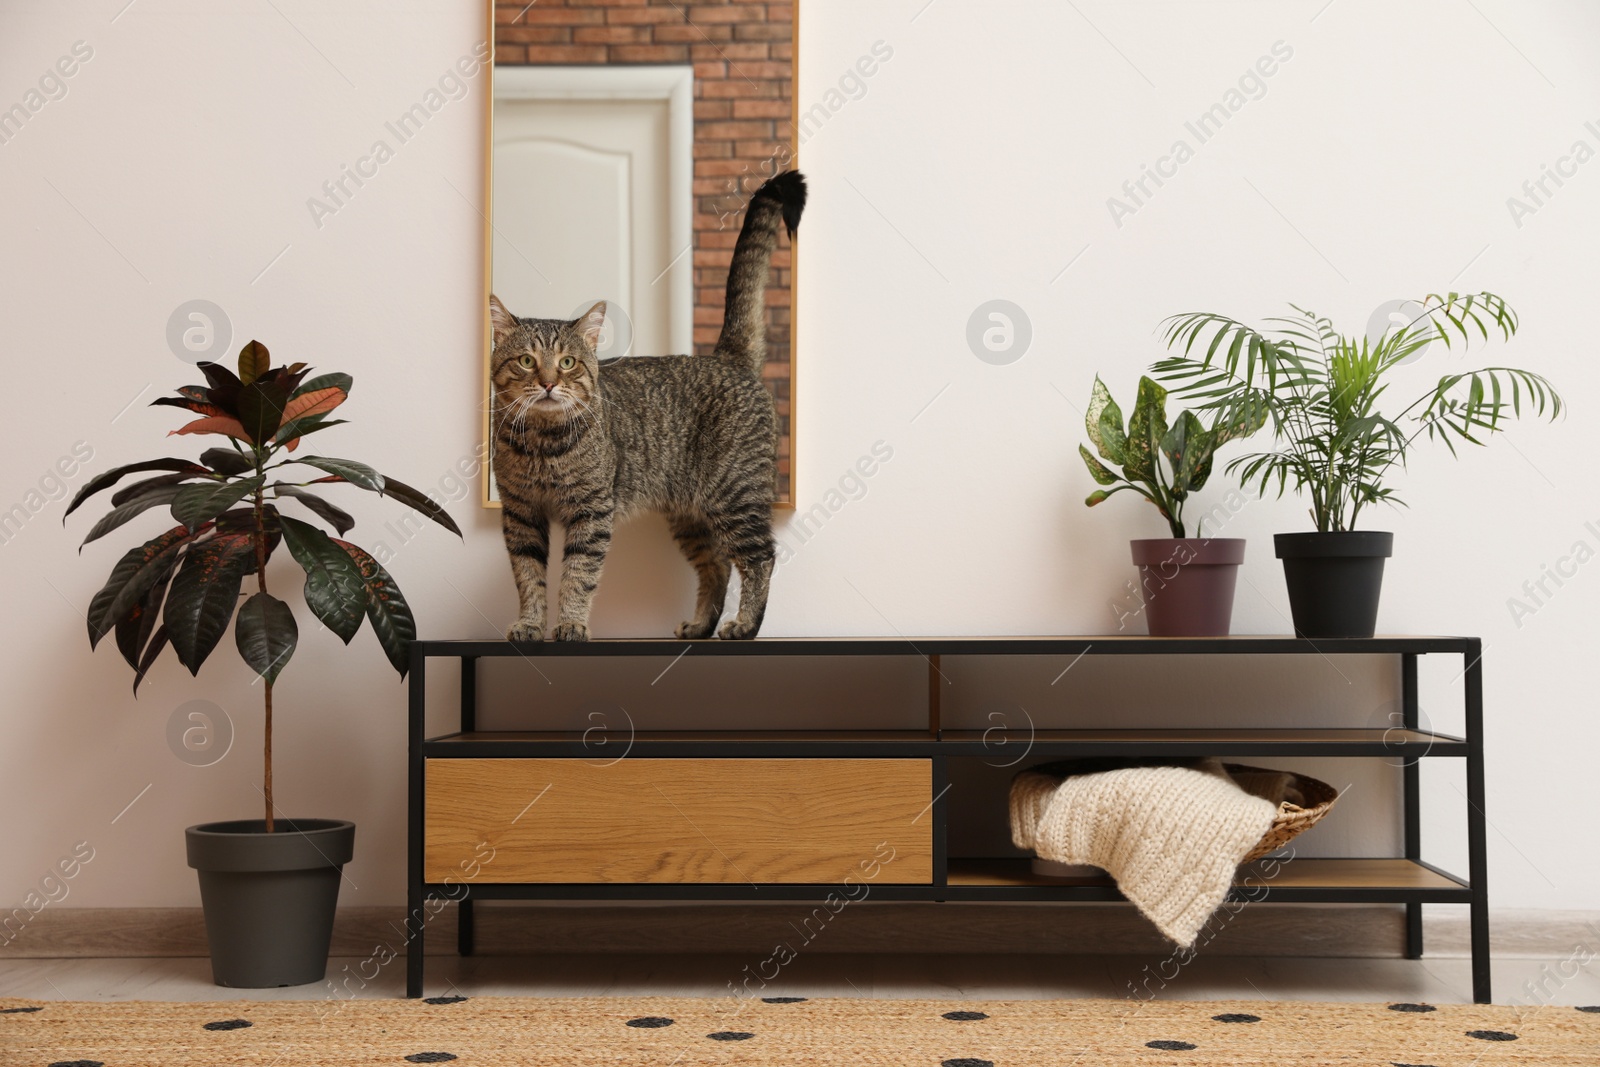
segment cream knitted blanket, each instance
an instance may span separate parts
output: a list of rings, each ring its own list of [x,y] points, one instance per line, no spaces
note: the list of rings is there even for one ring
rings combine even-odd
[[[1184,948],[1192,945],[1207,920],[1224,902],[1239,864],[1271,827],[1279,802],[1248,793],[1227,774],[1219,761],[1206,761],[1198,767],[1134,767],[1060,778],[1031,771],[1018,775],[1009,793],[1013,843],[1048,860],[1101,867],[1114,878],[1120,890],[1166,936]]]

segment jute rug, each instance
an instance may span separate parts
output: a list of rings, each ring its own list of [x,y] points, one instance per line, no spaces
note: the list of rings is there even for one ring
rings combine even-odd
[[[1262,1002],[1092,1001],[949,1002],[853,999],[523,998],[436,997],[425,1001],[396,1000],[184,1003],[146,1002],[94,1003],[0,1001],[0,1063],[10,1067],[355,1067],[451,1062],[463,1067],[526,1065],[650,1065],[654,1067],[743,1064],[777,1067],[876,1065],[922,1067],[1102,1067],[1106,1065],[1269,1067],[1340,1065],[1471,1067],[1517,1064],[1593,1067],[1600,1063],[1600,1009]]]

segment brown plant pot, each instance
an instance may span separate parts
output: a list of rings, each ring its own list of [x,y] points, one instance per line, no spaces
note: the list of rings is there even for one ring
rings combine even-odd
[[[1130,543],[1134,563],[1138,566],[1140,590],[1150,636],[1224,636],[1229,634],[1238,567],[1244,560],[1245,540],[1237,538],[1134,539]]]

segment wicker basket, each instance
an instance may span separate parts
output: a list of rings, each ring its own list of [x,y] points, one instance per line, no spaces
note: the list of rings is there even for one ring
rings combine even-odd
[[[1315,824],[1327,814],[1338,798],[1338,791],[1329,784],[1302,774],[1293,774],[1295,784],[1305,802],[1304,806],[1285,801],[1281,803],[1272,823],[1263,837],[1241,862],[1251,862],[1277,850]],[[1042,818],[1055,787],[1034,773],[1028,803],[1034,825]],[[1245,792],[1251,792],[1250,775],[1276,776],[1281,773],[1257,767],[1230,763],[1223,766]],[[1051,774],[1050,764],[1033,771]]]
[[[1243,862],[1256,860],[1286,845],[1289,841],[1314,825],[1330,811],[1339,795],[1337,790],[1329,784],[1302,774],[1295,774],[1296,783],[1306,802],[1303,806],[1286,801],[1282,802],[1272,824],[1262,839],[1246,856]],[[1236,764],[1224,764],[1226,769],[1237,781],[1241,774],[1258,773],[1274,773],[1261,768]]]

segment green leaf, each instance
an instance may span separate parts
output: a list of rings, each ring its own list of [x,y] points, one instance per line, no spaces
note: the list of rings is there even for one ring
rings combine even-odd
[[[386,571],[372,556],[356,545],[333,538],[333,543],[345,551],[360,569],[367,592],[366,611],[375,633],[392,665],[404,678],[409,668],[409,646],[416,634],[414,618],[400,590]]]
[[[1215,444],[1201,422],[1192,412],[1184,410],[1163,437],[1162,450],[1168,460],[1172,474],[1172,488],[1175,494],[1184,494],[1201,486],[1205,479],[1204,474],[1196,481],[1197,472],[1203,468],[1208,475]]]
[[[328,388],[338,388],[348,395],[351,390],[353,383],[352,377],[347,374],[335,372],[321,375],[304,382],[291,394],[291,399],[313,392]]]
[[[182,471],[194,466],[193,461],[175,458],[163,458],[116,467],[93,478],[81,488],[67,507],[63,520],[81,505],[88,498],[115,484],[127,474],[156,470],[175,471]]]
[[[1113,485],[1119,480],[1117,475],[1100,462],[1084,445],[1080,444],[1079,449],[1080,454],[1094,479],[1099,485]]]
[[[247,599],[240,608],[236,628],[236,641],[241,656],[256,673],[268,683],[274,682],[297,646],[298,630],[292,610],[286,603],[264,592],[258,592]]]
[[[1155,458],[1161,442],[1168,430],[1164,408],[1167,391],[1146,376],[1140,379],[1137,400],[1129,421],[1124,468],[1131,480],[1156,481]]]
[[[424,494],[408,485],[386,476],[382,476],[384,485],[382,493],[401,501],[431,519],[458,536],[462,536],[460,529],[444,509]]]
[[[87,545],[129,521],[150,508],[171,503],[187,488],[206,488],[199,486],[174,486],[157,487],[114,508],[100,519],[91,529],[81,545]]]
[[[384,479],[374,468],[356,461],[320,456],[307,456],[297,458],[291,462],[306,464],[343,478],[350,483],[371,491],[382,493],[384,489]]]
[[[304,597],[315,616],[347,645],[356,633],[367,610],[368,585],[354,558],[320,530],[309,524],[284,516],[282,520],[284,540],[290,552],[306,573]]]
[[[258,475],[250,478],[230,482],[212,483],[182,487],[171,501],[171,511],[175,519],[192,529],[222,513],[253,493],[264,484],[264,476]]]
[[[1219,447],[1231,440],[1247,438],[1262,429],[1268,416],[1269,402],[1266,397],[1259,397],[1252,393],[1240,397],[1218,415],[1211,432],[1214,439],[1214,447]]]
[[[108,581],[93,597],[86,616],[91,648],[139,603],[143,600],[153,585],[165,574],[170,574],[173,559],[185,544],[190,542],[194,535],[184,527],[177,527],[126,552],[113,569]]]
[[[1090,403],[1085,416],[1086,430],[1100,455],[1109,462],[1121,465],[1125,463],[1125,437],[1122,427],[1123,418],[1120,409],[1097,374],[1092,387]]]
[[[224,533],[192,546],[186,554],[169,590],[163,617],[174,650],[182,664],[195,674],[224,634],[236,608],[244,573],[255,563],[254,538],[248,533]]]
[[[293,420],[281,426],[270,443],[276,447],[324,428],[344,424],[349,420],[339,419],[330,419],[323,415],[312,415]]]
[[[232,476],[242,474],[254,468],[254,461],[249,455],[229,448],[216,447],[205,450],[200,457],[200,462],[216,472],[226,476]]]
[[[354,519],[346,512],[316,495],[298,486],[277,485],[273,487],[279,496],[289,496],[299,501],[319,517],[330,524],[341,535],[353,527]]]
[[[211,478],[213,473],[202,466],[194,465],[190,471],[161,475],[141,480],[119,489],[111,498],[110,502],[114,507],[119,506],[152,489],[178,485],[200,477]]]
[[[249,385],[270,369],[270,356],[267,348],[256,340],[252,340],[241,349],[238,360],[239,378],[242,384]]]

